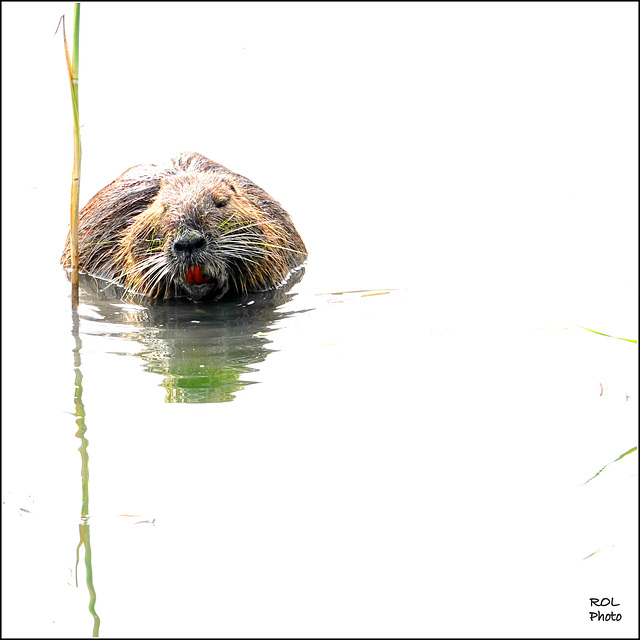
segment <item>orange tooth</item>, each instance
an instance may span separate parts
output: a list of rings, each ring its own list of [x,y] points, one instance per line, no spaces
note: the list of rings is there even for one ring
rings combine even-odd
[[[194,265],[188,269],[185,276],[186,279],[189,284],[200,284],[210,282],[213,280],[209,277],[203,277],[202,272],[202,268],[198,265]]]

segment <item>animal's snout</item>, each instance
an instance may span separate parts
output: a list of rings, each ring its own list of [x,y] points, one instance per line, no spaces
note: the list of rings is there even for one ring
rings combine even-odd
[[[205,247],[206,243],[205,237],[200,233],[192,231],[181,235],[174,241],[173,248],[176,253],[182,255],[189,255],[196,251]]]

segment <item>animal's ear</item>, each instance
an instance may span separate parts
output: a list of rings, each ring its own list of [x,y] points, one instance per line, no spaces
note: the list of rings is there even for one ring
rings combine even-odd
[[[231,173],[232,172],[226,173],[217,175],[221,189],[227,194],[227,199],[230,194],[238,195],[242,190],[241,186],[235,178],[235,174]]]

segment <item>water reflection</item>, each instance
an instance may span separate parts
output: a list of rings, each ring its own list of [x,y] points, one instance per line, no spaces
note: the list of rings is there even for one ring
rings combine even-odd
[[[93,631],[93,637],[99,637],[100,619],[95,608],[97,598],[93,580],[93,572],[89,517],[89,469],[88,440],[86,436],[86,413],[82,397],[83,391],[83,378],[81,368],[81,356],[82,344],[80,336],[80,320],[75,305],[72,311],[72,332],[75,343],[73,351],[74,355],[74,368],[75,374],[74,397],[76,423],[78,427],[76,435],[81,441],[79,451],[81,455],[82,465],[81,473],[82,481],[82,495],[81,518],[79,525],[79,541],[76,551],[76,563],[75,567],[76,587],[78,586],[78,568],[80,557],[80,550],[84,546],[84,555],[87,587],[89,592],[89,610],[94,620]]]
[[[154,301],[147,299],[134,299],[120,288],[90,276],[81,277],[81,302],[84,306],[83,332],[132,340],[143,348],[136,350],[136,355],[144,361],[146,370],[162,376],[166,403],[211,403],[232,401],[237,392],[253,382],[241,379],[241,375],[257,370],[251,366],[263,361],[270,352],[268,334],[280,322],[300,311],[288,311],[279,308],[296,296],[288,291],[303,276],[300,270],[280,289],[223,302],[200,304],[178,300]],[[119,353],[131,353],[131,349],[122,348]]]

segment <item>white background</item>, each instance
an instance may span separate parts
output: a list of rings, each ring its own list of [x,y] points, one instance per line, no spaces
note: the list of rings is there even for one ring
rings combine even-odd
[[[165,160],[177,151],[195,150],[258,182],[290,211],[311,255],[302,294],[389,287],[407,292],[407,298],[370,302],[362,327],[338,311],[319,313],[311,326],[319,344],[342,343],[339,361],[310,351],[318,382],[335,383],[340,392],[330,397],[322,384],[306,411],[327,428],[305,436],[275,414],[269,384],[256,385],[219,410],[222,424],[255,409],[248,397],[265,406],[264,429],[216,434],[216,444],[231,454],[216,461],[216,480],[238,482],[217,508],[238,520],[213,532],[214,549],[227,549],[217,568],[234,581],[214,594],[229,616],[215,631],[189,622],[210,600],[181,589],[166,595],[166,631],[200,634],[235,631],[336,634],[615,636],[635,633],[635,626],[588,626],[586,596],[623,596],[626,623],[637,620],[633,585],[635,526],[627,484],[638,463],[617,467],[621,485],[594,484],[576,498],[574,487],[621,452],[638,407],[623,400],[632,389],[637,347],[617,341],[590,343],[581,333],[523,337],[521,329],[584,326],[622,337],[637,338],[638,12],[636,3],[82,3],[80,89],[83,155],[81,204],[130,165]],[[61,335],[68,336],[67,291],[57,266],[67,228],[72,152],[70,97],[58,20],[65,12],[69,39],[74,6],[69,3],[2,3],[3,161],[2,215],[3,357],[4,484],[13,492],[40,490],[40,504],[52,506],[60,478],[46,453],[77,458],[73,436],[63,443],[44,428],[60,422],[60,398],[70,399],[70,349],[61,363],[52,356]],[[155,561],[179,541],[188,577],[197,576],[198,547],[172,518],[175,510],[189,519],[203,508],[198,493],[155,504],[144,489],[156,472],[167,495],[177,479],[136,456],[112,474],[111,461],[166,437],[175,424],[199,417],[208,407],[166,407],[166,419],[131,435],[116,413],[141,411],[143,397],[122,392],[140,383],[121,357],[116,364],[89,347],[86,394],[89,409],[105,400],[88,382],[108,370],[119,401],[92,418],[93,496],[108,512],[165,514],[165,528],[134,543],[131,530],[100,542],[100,527],[93,526],[95,547],[120,549],[127,574],[108,577],[110,566],[99,567],[103,622],[140,636],[162,617],[157,592],[136,593],[141,575],[153,585],[168,569]],[[34,578],[26,559],[38,547],[51,563],[58,562],[53,526],[43,543],[39,528],[11,520],[3,558],[13,561],[4,581],[4,632],[28,634],[34,588],[39,606],[70,622],[78,619],[66,596],[51,601],[61,576]],[[292,397],[309,398],[309,375],[290,380],[304,323],[278,338],[294,346],[263,364],[271,378],[293,386]],[[435,404],[446,430],[424,461],[413,428],[425,397]],[[420,550],[421,535],[433,525],[412,512],[424,480],[443,485],[430,508],[448,523]],[[242,525],[255,526],[242,499],[268,524],[281,520],[293,533],[289,541],[267,527],[261,548],[246,548]],[[579,563],[599,542],[622,537],[623,556],[599,555],[598,565]],[[194,478],[206,480],[207,453],[179,442],[175,455],[191,456]],[[424,614],[425,567],[438,579],[426,589],[442,615]],[[398,439],[367,427],[386,418],[398,428]],[[39,434],[42,458],[35,458],[24,427]],[[600,374],[609,381],[608,405],[598,404]],[[575,369],[554,366],[557,352],[575,362]],[[500,523],[504,540],[485,527],[487,516]],[[462,332],[442,339],[429,331],[456,327]],[[114,442],[97,428],[101,419],[113,426]],[[287,499],[304,505],[301,514],[286,512]],[[117,480],[125,471],[140,474],[126,486]],[[486,492],[504,499],[485,511]],[[53,635],[47,616],[35,628]],[[470,528],[475,535],[471,548],[462,543]],[[189,607],[182,627],[170,626]],[[86,617],[86,592],[77,597]],[[386,539],[395,553],[380,552]],[[69,514],[55,511],[58,524]]]

